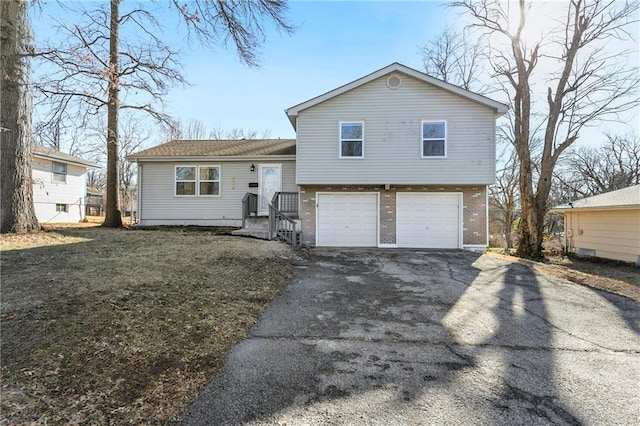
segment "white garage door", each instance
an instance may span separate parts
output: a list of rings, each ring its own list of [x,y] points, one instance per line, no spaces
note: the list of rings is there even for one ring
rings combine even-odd
[[[397,193],[397,211],[396,215],[397,225],[397,247],[423,248],[460,248],[460,194],[419,193]]]
[[[317,201],[318,208],[317,246],[349,247],[377,247],[377,224],[378,220],[377,209],[377,194],[318,194]]]

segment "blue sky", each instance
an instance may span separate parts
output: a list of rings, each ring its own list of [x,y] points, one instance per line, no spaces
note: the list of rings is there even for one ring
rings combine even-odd
[[[260,130],[270,129],[272,137],[296,137],[294,132],[283,110],[397,61],[416,68],[422,67],[418,48],[440,31],[447,21],[444,17],[451,12],[437,2],[306,2],[299,1],[290,3],[290,16],[292,23],[298,27],[292,37],[271,32],[262,50],[260,69],[253,69],[240,64],[235,53],[222,50],[207,52],[198,49],[185,53],[184,63],[187,76],[193,86],[183,90],[173,90],[169,99],[173,113],[186,121],[191,118],[199,119],[208,125],[228,129],[239,127]]]
[[[221,47],[215,50],[207,50],[194,44],[190,46],[184,42],[184,32],[179,30],[175,14],[169,14],[170,5],[160,0],[156,3],[159,8],[169,42],[182,51],[183,73],[191,85],[185,88],[173,88],[165,99],[167,105],[166,112],[185,123],[192,119],[201,120],[208,129],[217,128],[228,130],[239,128],[261,131],[269,130],[271,137],[295,138],[295,133],[284,112],[287,108],[342,85],[394,62],[399,62],[417,69],[423,69],[419,48],[432,40],[448,25],[462,27],[463,23],[456,10],[446,7],[444,2],[426,1],[405,2],[399,1],[354,1],[348,2],[326,1],[290,1],[289,21],[298,28],[291,37],[271,29],[261,50],[261,68],[249,68],[241,63],[233,50]],[[33,22],[36,38],[55,38],[56,34],[51,29],[50,13],[69,21],[76,18],[59,10],[56,2],[45,2],[41,13],[34,14]],[[625,124],[615,123],[609,126],[617,134],[640,132],[638,113],[628,115]],[[582,138],[587,143],[602,140],[599,129],[593,129]],[[81,2],[89,9],[96,5],[91,2]],[[157,144],[162,142],[159,135],[150,141]],[[636,38],[640,32],[640,26],[635,27]],[[551,9],[555,3],[550,1],[546,7]],[[637,63],[640,56],[636,55],[633,60]]]

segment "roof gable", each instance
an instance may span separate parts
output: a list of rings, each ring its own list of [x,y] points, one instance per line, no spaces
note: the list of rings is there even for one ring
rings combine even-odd
[[[296,154],[295,139],[242,139],[240,140],[173,140],[128,156],[129,160],[134,161],[148,159],[174,159],[212,157],[250,157],[273,156],[292,156]]]
[[[553,210],[563,211],[564,210],[589,209],[601,209],[624,208],[640,208],[640,185],[635,185],[629,187],[589,197],[554,207]]]
[[[507,105],[494,100],[443,81],[411,68],[396,62],[358,79],[318,96],[289,108],[285,111],[295,130],[297,117],[300,112],[359,87],[379,78],[394,72],[403,73],[420,81],[450,92],[488,107],[494,109],[496,113],[501,114],[505,113],[508,109]]]

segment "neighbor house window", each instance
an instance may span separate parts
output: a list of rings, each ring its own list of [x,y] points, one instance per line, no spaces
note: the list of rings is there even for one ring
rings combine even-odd
[[[176,166],[175,171],[175,195],[180,196],[216,196],[220,195],[220,166]]]
[[[364,122],[340,122],[340,158],[363,158],[363,148],[364,141],[363,137],[364,133]]]
[[[67,165],[63,163],[61,163],[53,162],[53,166],[52,168],[53,174],[53,178],[54,182],[60,182],[65,183],[66,181],[67,169]]]
[[[422,157],[446,157],[446,121],[422,121]]]
[[[68,204],[56,204],[56,212],[68,212]]]

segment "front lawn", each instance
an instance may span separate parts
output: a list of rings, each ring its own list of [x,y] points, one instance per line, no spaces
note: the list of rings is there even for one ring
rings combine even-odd
[[[165,423],[179,418],[188,404],[201,392],[206,381],[220,369],[231,346],[247,336],[258,316],[291,278],[289,259],[293,255],[288,246],[277,243],[218,235],[211,231],[173,230],[121,230],[87,228],[52,231],[24,236],[1,236],[1,414],[0,424],[36,422],[42,424],[79,423]]]

